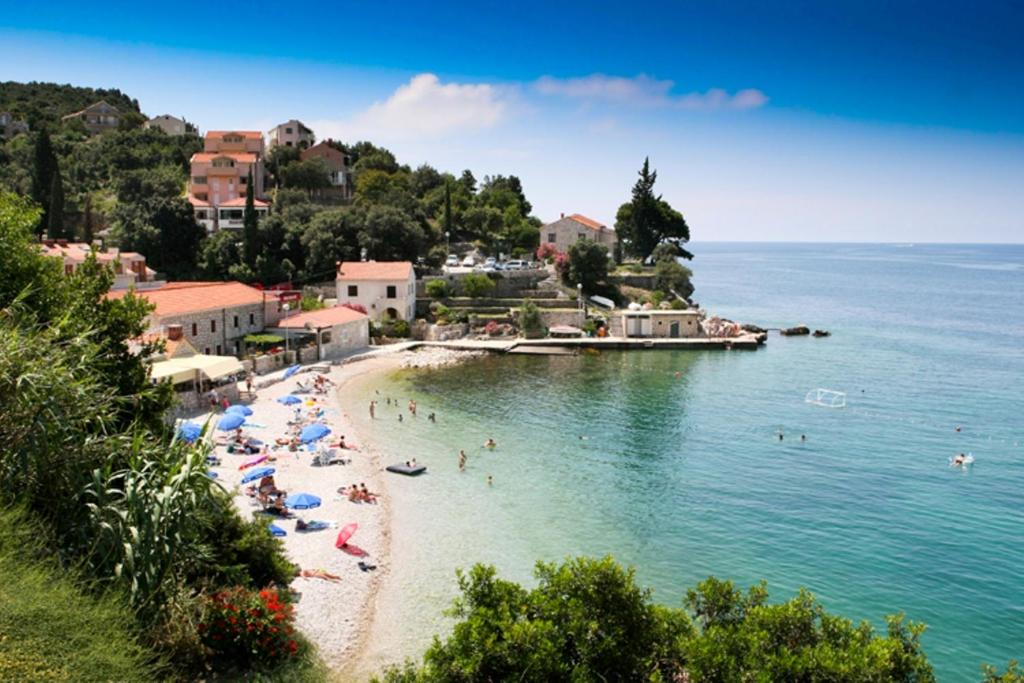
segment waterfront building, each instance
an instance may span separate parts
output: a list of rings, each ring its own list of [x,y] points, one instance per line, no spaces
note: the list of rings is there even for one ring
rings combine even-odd
[[[668,310],[652,309],[650,310],[629,310],[621,312],[621,332],[623,337],[630,338],[679,338],[694,337],[700,335],[700,312],[694,309],[678,310]]]
[[[301,312],[295,315],[284,317],[272,327],[268,327],[267,332],[284,336],[296,349],[305,346],[310,350],[315,349],[313,357],[306,358],[304,350],[300,350],[300,360],[304,362],[336,358],[369,345],[369,316],[341,305],[319,310]]]
[[[412,321],[415,315],[415,274],[412,263],[408,261],[387,262],[361,261],[362,262],[339,262],[336,281],[338,302],[358,304],[364,307],[373,320],[387,319]]]

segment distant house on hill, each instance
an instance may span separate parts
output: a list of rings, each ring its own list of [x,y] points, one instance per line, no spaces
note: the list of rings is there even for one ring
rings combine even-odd
[[[363,306],[372,318],[378,320],[383,318],[411,321],[415,318],[415,274],[412,263],[408,261],[388,262],[365,261],[363,262],[343,262],[338,265],[336,282],[337,290],[337,300],[339,304],[351,303]]]
[[[350,198],[353,193],[352,173],[348,155],[333,144],[333,140],[326,140],[306,149],[301,152],[301,159],[304,161],[315,158],[319,158],[323,160],[328,170],[328,177],[332,192],[344,198]]]
[[[4,140],[9,139],[20,133],[26,133],[30,130],[27,122],[15,118],[13,114],[9,112],[0,112],[0,139]]]
[[[298,120],[291,120],[275,127],[268,132],[269,148],[271,149],[277,146],[295,147],[301,149],[307,149],[315,143],[315,136],[314,132]]]
[[[165,114],[150,119],[143,124],[143,127],[149,129],[158,129],[162,130],[169,135],[176,136],[190,134],[197,134],[197,130],[193,126],[183,119]]]
[[[81,120],[87,131],[91,134],[95,134],[117,129],[121,120],[120,112],[114,107],[103,101],[99,101],[80,111],[63,116],[62,121],[77,119]]]
[[[585,238],[607,247],[610,254],[614,249],[617,240],[617,236],[614,230],[601,223],[580,214],[573,214],[569,216],[562,214],[560,219],[551,223],[544,225],[540,228],[540,244],[553,244],[559,252],[566,252],[577,240]]]

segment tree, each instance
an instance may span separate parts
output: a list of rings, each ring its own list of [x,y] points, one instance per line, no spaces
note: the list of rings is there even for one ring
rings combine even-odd
[[[255,267],[255,262],[262,250],[259,232],[258,216],[255,209],[255,202],[253,176],[251,167],[247,177],[245,205],[243,215],[243,254],[245,264],[251,267]]]
[[[64,222],[64,207],[65,199],[62,179],[59,168],[56,168],[53,174],[50,192],[50,203],[47,212],[47,236],[53,239],[66,237]]]
[[[366,249],[368,258],[381,261],[394,260],[406,260],[415,261],[427,237],[419,223],[402,210],[391,206],[372,206],[367,210],[364,224],[359,234],[359,245]]]
[[[451,234],[453,227],[453,223],[451,195],[451,188],[450,183],[446,181],[444,187],[444,206],[443,223],[444,229],[447,235]]]
[[[469,169],[465,169],[462,173],[458,181],[468,194],[472,195],[476,193],[476,180],[473,174]]]
[[[199,269],[203,276],[215,280],[223,280],[228,279],[231,267],[240,262],[242,252],[240,242],[237,235],[232,230],[223,230],[210,235],[202,244],[198,261]]]
[[[584,238],[577,241],[571,245],[568,254],[568,267],[565,279],[567,283],[573,285],[582,284],[584,292],[593,293],[597,290],[599,283],[607,281],[608,271],[608,250],[605,246]]]
[[[448,638],[435,638],[419,665],[387,669],[382,679],[390,683],[520,680],[557,681],[691,681],[695,683],[738,681],[889,681],[904,683],[932,683],[935,677],[920,646],[921,625],[903,622],[902,617],[889,617],[887,633],[878,635],[867,621],[860,624],[827,613],[806,590],[788,602],[770,605],[764,583],[743,594],[729,582],[710,578],[686,593],[686,610],[652,604],[650,591],[637,587],[633,571],[622,568],[609,557],[600,560],[581,558],[558,564],[538,563],[535,572],[537,586],[531,590],[498,578],[493,567],[477,565],[468,574],[459,573],[460,594],[450,612],[457,620]]]
[[[445,181],[441,173],[428,164],[422,164],[413,171],[410,175],[410,189],[417,198],[422,198],[430,191],[443,185]]]
[[[301,236],[302,247],[307,256],[303,277],[309,279],[327,279],[336,271],[336,262],[359,260],[360,254],[359,234],[364,229],[366,217],[366,209],[354,206],[320,212],[314,216]]]
[[[310,194],[317,190],[325,188],[330,186],[329,170],[325,161],[317,156],[303,161],[293,161],[280,169],[280,179],[284,187],[301,189]]]
[[[639,173],[639,178],[633,188],[631,201],[620,206],[616,218],[616,231],[625,251],[636,257],[646,259],[660,243],[669,241],[679,245],[688,242],[690,237],[689,228],[681,214],[675,210],[659,196],[655,196],[653,189],[657,178],[657,172],[650,169],[649,159],[645,158],[643,166]],[[681,255],[688,258],[693,256],[681,248]]]
[[[654,280],[654,289],[666,295],[674,293],[687,300],[695,290],[691,282],[692,271],[673,260],[663,260],[656,262]]]
[[[81,234],[81,241],[91,244],[94,238],[94,219],[92,211],[92,199],[91,195],[87,194],[84,200],[82,225]]]
[[[291,147],[284,145],[275,145],[270,151],[267,156],[266,169],[275,178],[275,185],[280,186],[281,182],[280,173],[283,168],[294,162],[298,162],[301,158],[301,150],[296,147]]]
[[[39,235],[49,225],[48,210],[51,204],[51,196],[54,175],[59,173],[58,163],[48,131],[44,128],[37,134],[33,152],[33,160],[31,174],[31,185],[30,194],[35,203],[43,208],[36,230]]]

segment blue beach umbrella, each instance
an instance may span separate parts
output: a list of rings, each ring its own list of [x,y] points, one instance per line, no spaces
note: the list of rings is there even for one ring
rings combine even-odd
[[[275,537],[283,537],[287,535],[287,532],[283,529],[274,524],[270,524],[269,527],[270,533]]]
[[[225,413],[221,418],[218,424],[218,429],[222,431],[230,431],[236,429],[245,423],[245,416],[235,413]]]
[[[278,402],[284,405],[292,405],[301,403],[302,399],[297,396],[293,395],[287,395],[277,399]]]
[[[187,442],[193,442],[197,440],[201,434],[202,428],[198,425],[191,422],[184,422],[179,426],[177,434],[180,439]]]
[[[287,503],[288,507],[294,509],[312,509],[321,506],[321,499],[314,495],[306,493],[301,493],[294,496],[289,496]]]
[[[314,442],[326,436],[331,433],[330,429],[324,425],[319,423],[314,423],[303,428],[300,434],[300,441],[303,443],[309,443]]]
[[[217,479],[219,475],[215,472],[211,471],[207,471],[207,476],[212,479]]]
[[[249,416],[253,414],[252,409],[247,406],[239,404],[235,404],[226,409],[225,413],[234,413],[239,414],[243,416]]]
[[[286,369],[283,375],[283,379],[288,379],[301,369],[301,365],[297,364]]]
[[[275,473],[276,469],[269,467],[262,467],[250,471],[242,478],[241,483],[245,484],[262,478],[265,476],[269,476]]]

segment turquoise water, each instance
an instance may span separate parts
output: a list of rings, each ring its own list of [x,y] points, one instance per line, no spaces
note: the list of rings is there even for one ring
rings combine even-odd
[[[382,590],[371,658],[374,664],[417,654],[445,624],[439,614],[455,593],[454,568],[490,562],[509,578],[528,581],[534,560],[613,553],[667,604],[679,604],[685,589],[712,573],[746,585],[767,578],[773,598],[784,599],[806,585],[833,611],[881,625],[883,615],[899,611],[930,626],[923,642],[941,681],[975,680],[981,664],[1024,655],[1024,246],[939,246],[708,244],[695,246],[696,299],[723,316],[773,327],[803,323],[832,330],[831,339],[772,337],[759,352],[632,352],[573,357],[491,357],[447,369],[406,373],[358,390],[418,400],[420,417],[397,423],[397,409],[384,407],[372,428],[377,441],[398,460],[414,456],[431,467],[426,478],[388,480],[395,518],[391,577]],[[806,392],[821,387],[847,392],[848,407],[837,411],[804,403]],[[977,461],[966,473],[947,467],[948,457],[960,451],[973,453]],[[470,454],[466,473],[456,467],[460,447]],[[492,453],[480,447],[489,436],[500,444]],[[423,419],[436,410],[437,425]]]

